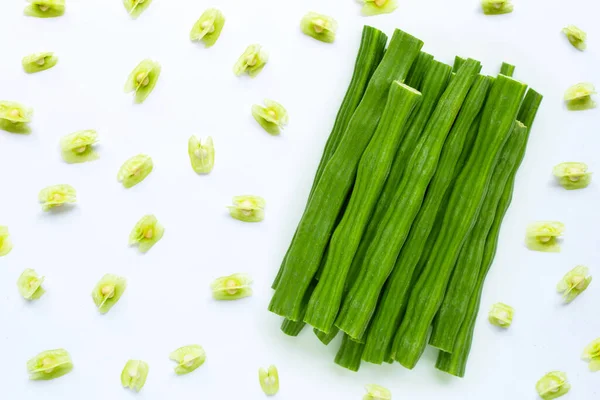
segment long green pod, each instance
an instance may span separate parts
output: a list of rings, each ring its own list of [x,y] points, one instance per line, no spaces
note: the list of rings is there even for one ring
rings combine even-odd
[[[496,212],[494,221],[486,240],[483,260],[474,292],[470,298],[466,316],[457,335],[452,354],[440,350],[436,364],[437,369],[462,378],[465,373],[471,346],[485,280],[495,256],[502,222],[511,202],[514,188],[515,177],[514,173],[506,184]],[[529,138],[534,120],[543,98],[544,97],[533,89],[529,89],[522,104],[517,118],[528,127],[527,134]],[[518,165],[520,165],[525,154],[524,148],[519,157]]]
[[[353,340],[346,334],[344,334],[340,347],[335,357],[334,362],[338,365],[350,370],[356,372],[360,369],[361,360],[361,356],[364,348],[364,344],[357,342]]]
[[[382,297],[373,318],[367,337],[363,360],[381,365],[389,351],[394,334],[398,327],[405,308],[413,273],[423,251],[424,246],[436,220],[436,216],[448,189],[458,171],[456,169],[466,139],[469,134],[475,134],[470,128],[484,104],[491,82],[488,77],[479,75],[473,84],[443,147],[441,157],[431,182],[428,187],[426,196],[397,260],[383,292]]]
[[[389,208],[366,254],[365,261],[356,280],[353,284],[344,300],[335,324],[343,331],[356,340],[361,339],[375,310],[381,289],[392,270],[398,255],[408,234],[413,221],[421,206],[428,185],[436,169],[445,140],[480,69],[480,62],[469,59],[458,72],[442,96],[424,131],[406,169],[414,173],[404,175],[391,203],[395,206]]]
[[[442,302],[448,282],[460,250],[474,224],[489,185],[495,164],[499,156],[499,151],[509,137],[516,119],[520,104],[526,89],[526,85],[500,74],[492,86],[488,100],[485,105],[478,135],[472,153],[451,194],[441,230],[435,244],[431,255],[411,294],[405,315],[394,341],[392,352],[393,358],[407,368],[413,369],[427,345],[427,332]]]
[[[270,311],[293,320],[298,320],[303,297],[319,266],[339,213],[354,182],[359,160],[373,135],[380,120],[391,83],[395,80],[404,81],[413,62],[419,53],[423,42],[404,32],[396,30],[382,61],[373,75],[362,99],[349,123],[346,131],[335,152],[327,164],[319,180],[299,225],[289,251],[283,273],[269,306]]]
[[[362,32],[361,42],[355,62],[353,74],[349,85],[336,117],[334,125],[326,143],[309,195],[307,204],[309,202],[326,165],[329,160],[336,150],[339,143],[345,132],[349,122],[364,94],[368,84],[372,76],[384,55],[387,37],[383,32],[375,28],[365,25]],[[283,272],[283,268],[287,259],[287,252],[272,286],[275,290]]]
[[[414,89],[397,81],[392,83],[382,117],[374,135],[361,158],[358,167],[357,175],[349,202],[342,219],[332,235],[326,262],[317,285],[309,301],[304,321],[327,334],[334,323],[339,309],[349,268],[364,231],[388,174],[398,147],[406,130],[407,122],[416,105],[421,102],[421,93]]]
[[[391,205],[392,199],[401,180],[409,160],[422,133],[442,94],[447,87],[451,73],[451,67],[435,60],[427,72],[420,90],[423,95],[423,100],[419,108],[415,113],[409,128],[397,152],[392,166],[372,217],[364,234],[352,264],[351,271],[360,271],[368,249],[379,228],[380,223]]]
[[[481,267],[486,240],[492,226],[500,200],[506,184],[513,173],[517,168],[518,159],[522,149],[526,147],[527,133],[527,128],[521,123],[517,121],[509,138],[501,152],[500,158],[493,173],[490,186],[480,211],[479,216],[460,253],[442,303],[433,324],[433,330],[429,341],[430,345],[446,352],[452,352],[456,338],[461,325],[464,320],[469,301],[476,285]]]
[[[422,251],[417,265],[413,274],[410,287],[414,287],[424,268],[431,254],[440,231],[446,211],[448,202],[452,191],[448,190],[445,195],[437,214],[435,222]],[[481,112],[476,118],[472,125],[464,143],[462,152],[456,164],[455,175],[450,187],[454,187],[455,183],[471,153],[473,145],[478,133],[481,119]],[[494,78],[488,77],[493,85]]]

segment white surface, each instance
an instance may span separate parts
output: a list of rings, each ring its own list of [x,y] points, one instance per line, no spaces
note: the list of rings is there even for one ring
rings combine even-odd
[[[128,358],[142,359],[150,363],[150,375],[138,399],[197,398],[264,399],[257,381],[257,367],[277,364],[282,382],[279,399],[361,399],[365,383],[379,383],[392,389],[395,399],[536,399],[534,383],[549,370],[566,370],[574,388],[565,399],[594,399],[600,394],[598,379],[579,358],[584,346],[600,335],[600,283],[592,283],[587,292],[566,308],[553,288],[562,275],[577,264],[585,264],[600,276],[598,239],[599,195],[597,183],[584,191],[568,192],[552,184],[551,166],[563,161],[587,161],[592,171],[598,170],[599,110],[567,113],[561,99],[565,88],[580,81],[600,82],[598,3],[591,0],[517,0],[513,15],[488,18],[479,13],[478,1],[404,0],[394,14],[368,18],[359,16],[360,6],[349,0],[307,1],[243,0],[217,2],[228,19],[218,44],[207,50],[188,41],[188,30],[211,1],[156,0],[138,20],[130,20],[119,0],[67,0],[67,14],[63,18],[44,20],[21,16],[25,2],[3,0],[0,15],[2,58],[0,65],[0,97],[34,106],[33,134],[24,137],[0,131],[0,224],[9,226],[14,243],[14,252],[0,260],[0,399],[129,399],[136,395],[120,387],[119,374]],[[514,200],[503,227],[498,254],[487,283],[466,379],[448,377],[434,369],[435,352],[428,350],[414,372],[395,366],[364,365],[359,374],[343,370],[332,363],[339,341],[324,348],[308,330],[299,338],[288,338],[279,331],[280,319],[265,310],[272,292],[269,288],[302,211],[321,152],[349,80],[364,23],[372,24],[390,34],[396,26],[426,41],[424,49],[449,64],[457,54],[482,60],[485,73],[496,73],[503,60],[517,65],[516,76],[546,95],[518,178]],[[24,362],[41,350],[64,347],[71,353],[76,367],[71,374],[51,382],[28,382]],[[558,219],[568,226],[562,254],[533,253],[522,246],[526,223],[538,219]],[[82,129],[99,130],[101,160],[81,165],[63,164],[57,147],[61,136]],[[158,85],[144,105],[136,105],[121,89],[130,70],[143,58],[157,59],[164,67]],[[215,277],[239,271],[254,275],[255,295],[238,303],[212,302],[208,285]],[[96,281],[107,271],[126,276],[130,285],[118,305],[104,316],[97,313],[89,294]],[[267,97],[280,101],[290,112],[290,125],[280,137],[269,137],[252,119],[249,107]],[[144,256],[126,245],[129,231],[144,213],[155,213],[167,229],[163,240]],[[335,45],[325,45],[299,33],[298,20],[310,9],[335,16],[341,25]],[[216,145],[216,167],[210,176],[197,176],[190,168],[185,145],[190,134],[212,135]],[[36,200],[42,186],[70,182],[79,192],[77,208],[57,215],[42,213]],[[268,200],[267,218],[260,224],[245,224],[229,218],[226,208],[232,196],[247,193],[262,195]],[[152,155],[156,170],[141,184],[127,191],[116,182],[116,173],[124,159],[142,152]],[[254,42],[263,44],[272,57],[257,79],[235,78],[230,68],[247,45]],[[190,375],[177,377],[167,356],[171,350],[190,343],[203,344],[209,356],[205,365]],[[46,276],[46,296],[27,304],[17,293],[15,281],[27,266]],[[514,325],[508,332],[499,332],[484,321],[489,305],[500,300],[517,307]],[[19,63],[23,56],[36,51],[55,51],[61,60],[53,70],[26,76]],[[570,46],[559,30],[573,22],[589,32],[589,50],[581,54]]]

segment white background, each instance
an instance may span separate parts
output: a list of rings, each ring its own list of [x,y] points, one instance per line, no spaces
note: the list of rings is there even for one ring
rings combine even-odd
[[[585,345],[600,335],[600,284],[594,281],[586,293],[568,306],[562,306],[553,286],[576,264],[586,264],[600,278],[598,231],[600,195],[596,183],[583,191],[568,192],[552,183],[551,166],[564,161],[583,161],[598,170],[599,111],[566,112],[561,98],[568,86],[584,80],[600,84],[598,4],[591,0],[516,0],[513,15],[492,17],[482,15],[477,0],[402,0],[399,9],[391,15],[361,18],[359,5],[350,0],[250,1],[156,0],[138,20],[131,20],[119,0],[67,0],[67,15],[50,21],[22,16],[25,2],[2,0],[0,15],[0,99],[19,101],[35,108],[31,136],[0,133],[0,224],[9,226],[15,249],[0,261],[0,399],[180,399],[189,398],[262,399],[256,368],[274,363],[280,368],[281,399],[361,399],[365,383],[378,383],[391,389],[395,399],[535,399],[535,381],[550,370],[566,371],[574,388],[566,399],[594,399],[600,394],[599,375],[593,375],[579,358]],[[280,319],[266,310],[271,294],[270,285],[300,216],[327,136],[350,79],[363,24],[371,24],[391,35],[396,26],[426,41],[424,49],[449,64],[457,54],[481,60],[486,74],[496,74],[503,60],[517,65],[516,76],[545,95],[517,181],[514,200],[503,226],[498,253],[486,287],[466,379],[458,379],[439,373],[433,366],[437,353],[429,349],[413,372],[398,366],[364,365],[359,373],[348,372],[332,363],[340,339],[324,348],[308,330],[298,338],[288,338],[279,331]],[[24,363],[40,351],[61,347],[69,350],[76,366],[71,374],[50,382],[29,382]],[[539,218],[563,221],[567,227],[562,254],[531,253],[522,245],[526,224]],[[99,161],[75,166],[62,163],[58,146],[60,136],[82,129],[97,129],[101,140]],[[145,57],[160,61],[163,73],[152,95],[140,106],[121,90],[128,73]],[[254,277],[255,296],[238,302],[211,301],[209,284],[215,277],[245,271]],[[188,31],[204,9],[216,5],[228,18],[221,39],[209,50],[188,41]],[[107,315],[99,315],[89,295],[94,284],[107,272],[125,275],[130,285],[121,300]],[[279,138],[266,134],[251,117],[250,107],[268,97],[283,103],[290,113],[290,125]],[[126,245],[130,229],[145,213],[154,213],[167,229],[164,238],[145,256]],[[43,213],[37,203],[38,190],[48,185],[68,182],[78,190],[78,206],[66,213]],[[208,176],[196,176],[189,164],[186,147],[189,135],[213,136],[217,152],[215,170]],[[340,26],[335,45],[323,44],[299,33],[300,17],[312,10],[335,16]],[[238,194],[258,194],[268,200],[265,222],[247,225],[230,218],[225,207]],[[127,191],[115,179],[122,161],[141,152],[153,156],[156,170],[142,183]],[[231,67],[247,45],[260,42],[270,53],[270,62],[256,79],[234,77]],[[192,342],[204,345],[208,357],[204,366],[187,376],[175,376],[168,353]],[[147,384],[138,396],[120,386],[120,371],[129,358],[146,360],[151,366]],[[15,283],[23,268],[33,268],[46,277],[46,295],[30,304],[19,296]],[[36,51],[54,51],[61,58],[56,68],[30,76],[21,71],[20,58]],[[516,307],[512,329],[500,332],[484,320],[490,305],[500,300]],[[571,47],[559,30],[572,22],[589,32],[589,50],[582,53]]]

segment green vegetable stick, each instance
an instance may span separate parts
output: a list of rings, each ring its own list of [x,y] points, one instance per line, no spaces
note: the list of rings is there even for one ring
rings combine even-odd
[[[451,76],[451,67],[435,60],[424,78],[422,87],[423,99],[421,106],[411,122],[410,127],[399,148],[374,212],[353,260],[351,271],[359,271],[365,261],[367,251],[379,229],[381,222],[392,203],[393,198],[401,181],[410,158],[414,152],[418,141],[422,134],[431,115],[435,109],[441,96],[446,88]]]
[[[354,112],[361,100],[372,75],[378,66],[384,54],[387,37],[384,33],[375,28],[365,25],[363,29],[361,42],[355,63],[354,70],[350,83],[335,120],[334,125],[326,143],[311,189],[308,199],[307,206],[327,163],[336,150],[339,143],[345,132],[349,122]],[[272,285],[272,289],[276,289],[282,274],[289,251],[288,249],[275,279]]]
[[[456,168],[468,136],[476,134],[470,128],[484,104],[491,82],[490,78],[480,75],[472,86],[444,145],[438,166],[427,190],[427,194],[397,260],[384,290],[367,336],[366,345],[363,357],[365,361],[381,364],[390,352],[390,345],[405,309],[412,281],[412,277],[430,233],[433,228],[438,213],[454,178],[461,171]]]
[[[73,368],[73,364],[69,353],[63,349],[57,349],[53,350],[48,350],[40,353],[28,361],[27,362],[27,368],[30,380],[51,380],[62,376],[70,372]]]
[[[514,65],[509,64],[505,62],[503,62],[499,73],[509,77],[512,77],[514,73],[515,67]]]
[[[58,57],[54,56],[54,53],[50,52],[42,52],[40,53],[35,53],[27,56],[22,59],[22,65],[25,72],[30,74],[43,71],[51,68],[55,66],[58,61]]]
[[[395,81],[391,86],[386,106],[376,131],[360,160],[352,194],[342,219],[332,236],[326,263],[318,283],[310,299],[304,321],[322,331],[328,333],[336,318],[341,302],[347,274],[369,218],[384,184],[403,134],[406,132],[408,119],[417,104],[421,103],[421,95],[418,91]]]
[[[419,89],[425,73],[433,63],[433,56],[423,52],[420,53],[412,67],[406,80],[406,84],[412,88]],[[327,255],[329,247],[328,246],[323,257],[315,278],[317,281],[320,277],[327,259]],[[348,282],[353,282],[356,276],[356,270],[350,269],[346,282],[344,291],[347,291],[348,286]],[[350,196],[348,196],[335,224],[336,228],[343,216]],[[416,105],[416,106],[408,121],[413,121],[415,114],[420,107],[420,103]],[[305,295],[306,304],[312,293],[312,288],[311,290],[307,291],[308,297],[307,299]],[[326,336],[322,338],[327,340],[327,334],[322,334]],[[337,333],[338,329],[336,327],[335,332]],[[319,332],[317,329],[315,332]],[[334,336],[329,340],[333,339]]]
[[[473,294],[470,299],[466,316],[455,341],[453,353],[440,351],[436,364],[437,369],[462,378],[465,373],[472,342],[474,330],[477,319],[484,282],[493,261],[496,251],[501,225],[512,199],[515,179],[514,174],[506,184],[496,212],[494,222],[486,240],[483,262],[479,273],[477,285]],[[526,135],[530,135],[532,126],[543,97],[533,89],[529,89],[521,106],[517,119],[529,128]],[[525,154],[524,148],[518,162],[519,166]]]
[[[27,0],[31,4],[27,6],[24,10],[24,14],[28,16],[40,18],[51,18],[58,17],[64,15],[65,11],[65,0]]]
[[[463,246],[457,261],[444,298],[433,325],[433,330],[429,341],[429,345],[448,352],[452,352],[458,332],[467,312],[469,300],[475,288],[483,259],[486,240],[492,227],[496,212],[506,184],[516,172],[521,154],[526,146],[528,129],[518,120],[507,142],[502,149],[500,156],[492,176],[490,186],[483,202],[476,222]]]
[[[367,251],[364,263],[357,278],[344,300],[335,324],[356,341],[362,337],[375,310],[380,292],[392,269],[423,201],[427,187],[435,171],[446,138],[475,79],[480,68],[480,62],[469,59],[461,68],[442,96],[422,135],[407,166],[407,170],[416,173],[419,179],[410,174],[405,174],[399,184],[391,202],[394,206],[386,212],[376,234]]]
[[[391,83],[395,80],[403,80],[424,43],[403,31],[396,30],[382,61],[373,75],[362,100],[348,125],[347,131],[334,154],[329,161],[317,185],[298,228],[287,258],[283,275],[269,306],[270,311],[294,320],[298,320],[304,293],[318,269],[330,236],[339,213],[353,184],[360,158],[371,138],[381,118],[383,108]]]
[[[345,334],[343,336],[342,343],[335,357],[334,362],[338,365],[349,370],[356,372],[360,369],[361,359],[362,353],[364,348],[364,344],[358,342],[351,339],[349,335]]]
[[[410,369],[414,368],[426,345],[428,329],[442,302],[448,282],[460,250],[475,221],[490,181],[500,150],[510,135],[527,85],[500,74],[494,82],[484,108],[479,132],[471,157],[457,180],[451,195],[442,227],[431,256],[413,290],[410,297],[406,313],[394,341],[392,353],[395,360]]]

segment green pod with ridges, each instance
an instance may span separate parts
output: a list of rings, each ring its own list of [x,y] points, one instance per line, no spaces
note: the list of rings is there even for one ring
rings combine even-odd
[[[397,149],[407,128],[407,122],[416,105],[421,102],[421,93],[397,81],[392,83],[381,120],[370,142],[360,160],[352,194],[341,221],[335,230],[330,242],[326,263],[322,270],[319,281],[309,301],[304,321],[324,332],[328,333],[336,318],[342,299],[346,279],[353,257],[390,169]]]
[[[353,260],[352,271],[359,271],[364,263],[367,251],[379,229],[380,224],[391,205],[396,190],[401,181],[409,161],[432,113],[437,105],[440,98],[447,87],[451,74],[451,66],[433,60],[424,77],[420,90],[423,95],[423,101],[413,117],[409,129],[405,135],[403,141],[399,147],[390,171],[374,212]]]
[[[392,356],[404,366],[410,369],[414,368],[426,346],[427,340],[427,332],[442,302],[452,271],[461,249],[476,220],[490,183],[492,174],[502,148],[512,132],[523,96],[527,85],[500,74],[495,80],[485,105],[478,135],[468,162],[458,178],[451,194],[441,230],[434,246],[432,253],[411,293],[404,318],[396,335],[392,349]]]
[[[507,142],[503,148],[491,179],[491,183],[484,200],[477,220],[462,249],[458,258],[443,301],[433,323],[433,329],[429,341],[430,345],[446,352],[452,352],[459,329],[466,316],[469,300],[475,288],[483,259],[486,241],[496,215],[496,211],[506,184],[517,169],[520,155],[527,143],[527,128],[518,120]]]
[[[345,134],[337,149],[325,168],[313,193],[300,223],[288,254],[283,274],[269,306],[270,311],[293,320],[298,320],[303,297],[318,269],[339,213],[353,184],[360,159],[379,123],[391,84],[395,80],[401,81],[405,79],[422,46],[423,42],[404,32],[396,30],[382,61],[373,75],[362,100],[349,123]]]
[[[494,222],[486,240],[483,260],[474,292],[470,298],[466,316],[457,335],[452,353],[440,351],[436,363],[436,368],[455,376],[464,377],[471,347],[485,279],[493,262],[496,253],[500,230],[504,217],[511,203],[515,180],[514,174],[506,184],[495,214]],[[523,101],[517,119],[528,127],[527,133],[528,138],[543,97],[534,90],[529,89]],[[520,165],[525,155],[525,148],[519,156],[518,166]]]
[[[414,171],[418,178],[410,174],[404,174],[390,202],[395,206],[389,208],[382,219],[379,228],[367,250],[362,267],[343,302],[335,323],[340,329],[356,340],[362,338],[374,313],[381,290],[391,272],[425,196],[425,193],[437,167],[444,143],[477,76],[480,66],[480,62],[468,59],[447,87],[429,121],[406,167],[406,171]]]
[[[428,187],[426,196],[398,258],[384,290],[367,335],[365,350],[363,354],[363,360],[381,365],[390,352],[390,346],[405,309],[412,281],[412,277],[430,233],[434,226],[438,212],[443,206],[443,201],[456,175],[461,171],[457,169],[459,159],[464,150],[464,144],[474,133],[470,128],[484,104],[491,82],[488,77],[480,75],[472,86],[443,147],[441,157],[431,182]]]
[[[346,130],[348,124],[353,114],[361,100],[372,75],[379,64],[384,54],[387,37],[384,33],[375,28],[365,25],[363,28],[359,50],[355,61],[353,74],[349,85],[341,105],[338,111],[334,125],[329,135],[315,175],[308,199],[307,206],[327,163],[335,151]],[[282,274],[285,263],[287,259],[287,251],[271,288],[276,289]]]

